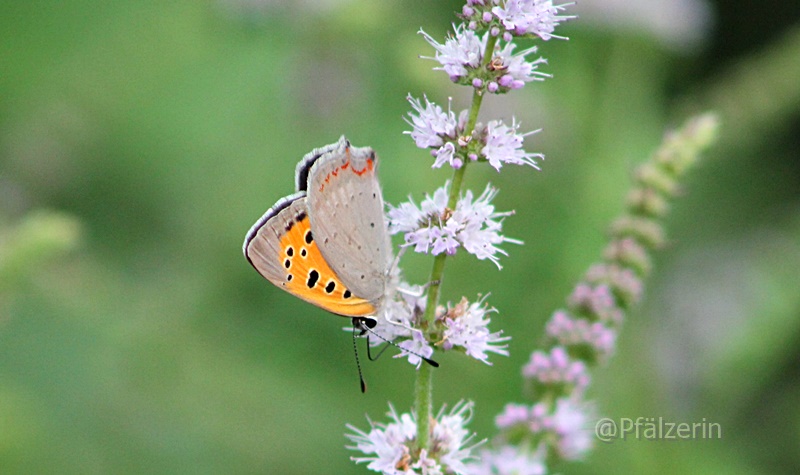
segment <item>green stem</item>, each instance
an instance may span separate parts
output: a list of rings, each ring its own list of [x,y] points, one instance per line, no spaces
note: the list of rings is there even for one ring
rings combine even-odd
[[[422,364],[417,373],[415,388],[415,410],[417,425],[417,448],[429,450],[431,412],[432,414],[432,369],[430,365]],[[430,329],[434,323],[439,299],[440,287],[444,274],[444,270],[447,254],[443,253],[435,256],[428,286],[428,292],[425,313],[423,317],[423,327]],[[457,203],[468,162],[465,159],[463,166],[458,169],[454,170],[447,208],[453,210]],[[467,124],[465,128],[465,136],[472,137],[483,98],[483,90],[474,90]],[[489,36],[484,53],[482,67],[486,67],[491,61],[494,48],[498,38]]]

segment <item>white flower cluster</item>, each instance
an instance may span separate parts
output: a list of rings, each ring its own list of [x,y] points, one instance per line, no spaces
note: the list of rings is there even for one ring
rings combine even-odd
[[[454,32],[446,38],[444,43],[440,43],[420,29],[420,33],[424,38],[436,51],[434,57],[422,56],[436,61],[441,65],[433,69],[444,71],[454,83],[470,85],[477,90],[486,90],[491,93],[506,92],[510,90],[522,88],[527,82],[540,81],[552,76],[538,70],[538,65],[547,63],[545,58],[528,59],[539,50],[536,46],[514,53],[516,45],[510,41],[495,45],[492,51],[487,51],[487,43],[490,36],[489,31],[480,37],[473,31],[460,25],[454,27]],[[487,58],[487,53],[492,56]]]
[[[465,298],[456,305],[449,305],[437,309],[437,316],[431,331],[439,340],[435,345],[444,351],[454,350],[462,351],[469,356],[490,365],[488,352],[508,356],[507,342],[511,338],[502,336],[502,331],[491,332],[488,327],[492,320],[487,315],[497,310],[486,305],[485,297],[471,303]],[[389,302],[384,311],[384,318],[378,318],[373,332],[388,340],[401,340],[397,345],[402,351],[396,358],[408,358],[408,362],[418,367],[424,362],[420,356],[428,358],[432,356],[434,348],[424,337],[421,331],[414,329],[419,325],[418,318],[425,310],[425,296],[421,294],[421,287],[407,289],[400,293],[402,300]],[[370,344],[374,346],[382,345],[383,340],[373,339]]]
[[[469,29],[486,28],[496,36],[502,31],[504,39],[509,40],[514,36],[536,36],[546,41],[552,38],[563,38],[552,34],[559,23],[576,17],[560,15],[568,4],[554,5],[552,0],[468,0],[462,9],[462,16],[468,23]]]
[[[488,186],[476,200],[471,191],[467,191],[457,202],[454,210],[447,207],[449,182],[435,191],[433,196],[426,196],[420,207],[410,200],[388,210],[390,234],[404,233],[405,246],[413,247],[416,252],[437,255],[443,253],[453,255],[460,246],[481,260],[488,259],[501,268],[497,254],[507,255],[498,245],[504,242],[521,244],[521,242],[501,235],[502,218],[511,214],[511,212],[496,212],[491,202],[498,191]]]
[[[523,148],[524,137],[540,131],[536,130],[525,133],[519,133],[520,124],[515,121],[509,126],[500,120],[489,121],[485,127],[479,125],[470,135],[466,135],[467,110],[461,111],[458,116],[449,108],[446,112],[438,105],[424,97],[425,104],[409,95],[408,99],[414,111],[406,119],[407,123],[412,126],[412,130],[404,132],[410,135],[420,149],[430,148],[434,158],[433,169],[447,164],[456,169],[461,168],[467,160],[472,161],[481,160],[488,161],[490,165],[499,171],[503,164],[526,165],[538,169],[537,159],[544,159],[541,153],[527,153]]]
[[[487,352],[493,352],[501,355],[508,356],[507,345],[503,343],[508,341],[511,337],[502,337],[502,331],[491,333],[488,328],[490,320],[485,314],[497,311],[484,305],[484,298],[470,304],[465,298],[459,304],[449,307],[442,317],[445,327],[442,340],[442,348],[448,350],[459,347],[463,349],[466,354],[487,364],[492,365],[488,360]]]
[[[471,443],[475,436],[465,429],[472,416],[473,403],[459,402],[447,413],[443,407],[432,424],[430,450],[423,450],[416,454],[415,447],[417,426],[415,414],[398,414],[391,405],[388,415],[392,420],[389,424],[370,422],[370,432],[363,431],[349,424],[347,426],[352,432],[345,435],[355,444],[347,448],[361,452],[365,456],[351,457],[357,463],[366,463],[369,470],[385,474],[410,475],[441,475],[447,473],[464,474],[468,473],[467,464],[473,462],[475,458],[472,451],[484,442]]]

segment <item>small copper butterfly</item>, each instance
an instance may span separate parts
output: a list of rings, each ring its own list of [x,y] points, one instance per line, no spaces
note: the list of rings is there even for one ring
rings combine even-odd
[[[370,147],[354,148],[343,135],[338,142],[312,151],[299,162],[296,168],[296,192],[279,200],[251,227],[244,240],[243,251],[246,258],[260,274],[275,285],[291,294],[334,314],[359,319],[378,314],[392,289],[391,280],[392,257],[391,243],[384,216],[384,203],[376,173],[377,157]]]

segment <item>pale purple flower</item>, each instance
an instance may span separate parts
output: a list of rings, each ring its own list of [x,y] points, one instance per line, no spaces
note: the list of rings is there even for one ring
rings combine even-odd
[[[416,422],[411,414],[398,415],[394,408],[390,405],[389,415],[393,420],[390,424],[374,423],[370,420],[370,431],[367,433],[349,424],[347,426],[353,433],[344,435],[357,445],[346,448],[359,451],[366,456],[350,458],[357,463],[368,462],[367,469],[383,473],[396,473],[397,465],[410,451],[416,435]]]
[[[370,422],[370,432],[365,432],[349,424],[346,427],[353,432],[344,435],[356,444],[347,448],[361,452],[366,456],[350,457],[357,463],[368,463],[367,469],[387,474],[420,475],[429,475],[449,473],[465,474],[467,469],[466,465],[475,459],[471,452],[484,441],[471,444],[474,437],[466,428],[472,416],[472,403],[459,402],[447,414],[444,407],[436,416],[436,420],[432,425],[430,449],[421,453],[414,459],[417,424],[413,414],[398,415],[392,405],[388,414],[392,420],[389,424]]]
[[[526,405],[512,403],[508,403],[504,408],[503,412],[495,417],[495,425],[500,429],[506,429],[516,425],[527,424],[530,418],[531,413],[529,407]]]
[[[443,253],[450,255],[456,254],[455,253],[460,244],[456,237],[459,231],[459,223],[454,220],[448,220],[443,227],[432,227],[430,230],[430,234],[432,242],[432,254],[437,255]]]
[[[528,421],[528,430],[533,434],[538,434],[550,429],[552,425],[552,422],[550,416],[550,407],[548,403],[540,402],[533,405],[530,409],[530,417]]]
[[[408,124],[412,126],[412,130],[403,132],[412,137],[419,148],[430,148],[432,156],[436,158],[432,168],[441,168],[445,163],[456,169],[463,166],[464,160],[457,147],[459,136],[465,128],[468,116],[468,110],[461,111],[458,116],[448,107],[448,111],[444,112],[442,108],[424,97],[425,105],[423,106],[420,100],[409,95],[407,98],[414,110],[405,119]]]
[[[524,151],[523,146],[524,137],[531,134],[538,132],[539,130],[532,131],[524,134],[518,134],[519,123],[513,122],[511,128],[498,120],[489,121],[486,127],[486,132],[485,145],[481,150],[481,155],[489,161],[490,165],[499,171],[503,164],[528,165],[538,170],[539,168],[536,162],[536,158],[544,159],[543,155],[539,153],[528,153]]]
[[[434,59],[442,65],[434,69],[446,71],[453,83],[468,75],[468,69],[474,69],[481,65],[488,35],[480,37],[470,29],[464,29],[463,24],[454,27],[454,33],[448,36],[443,45],[439,43],[424,31],[419,32],[436,51],[435,57],[422,57],[428,59]]]
[[[423,361],[422,357],[428,358],[432,355],[434,350],[426,340],[421,331],[415,330],[411,332],[412,338],[398,343],[397,346],[402,350],[401,354],[395,355],[395,358],[400,358],[407,357],[409,362],[419,368]]]
[[[406,122],[413,127],[413,130],[404,132],[412,137],[419,148],[441,147],[445,142],[443,138],[447,137],[452,139],[456,137],[456,129],[458,122],[455,113],[450,110],[444,112],[441,107],[431,102],[424,96],[425,105],[423,106],[419,99],[413,98],[410,94],[407,99],[416,113],[409,113],[410,121],[407,117]]]
[[[535,35],[544,40],[548,40],[553,37],[562,38],[551,34],[561,21],[569,20],[575,16],[558,15],[567,5],[553,5],[551,0],[507,0],[502,4],[492,8],[492,13],[508,31],[515,35]]]
[[[451,142],[448,142],[431,152],[436,157],[432,168],[440,168],[442,165],[447,164],[451,165],[454,169],[458,169],[463,165],[463,161],[456,153],[455,145]]]
[[[606,284],[613,290],[615,295],[627,305],[631,305],[639,301],[643,292],[643,284],[641,279],[630,269],[625,268],[615,264],[605,264],[595,264],[587,271],[586,276],[587,281],[594,284]]]
[[[591,286],[585,283],[581,283],[577,285],[568,299],[569,305],[580,308],[593,314],[600,314],[605,312],[611,308],[615,307],[615,300],[610,288],[606,285]]]
[[[424,227],[405,234],[405,238],[406,246],[413,246],[415,252],[422,253],[428,253],[431,246],[432,242],[435,237],[432,231],[434,228]]]
[[[444,186],[437,189],[432,196],[426,195],[426,199],[421,204],[422,213],[431,216],[442,216],[446,209],[449,197],[449,180]]]
[[[513,42],[508,42],[495,53],[492,61],[502,65],[497,69],[504,73],[498,80],[498,84],[503,87],[513,89],[519,89],[523,87],[525,83],[536,80],[541,81],[552,76],[537,70],[539,64],[547,64],[547,59],[540,57],[532,61],[527,61],[527,56],[538,51],[535,46],[524,50],[516,54],[512,54],[516,46]]]
[[[413,246],[416,252],[438,254],[444,253],[453,254],[460,246],[480,259],[489,259],[501,268],[496,254],[507,254],[498,245],[505,242],[521,244],[521,242],[501,235],[502,225],[502,218],[512,213],[495,211],[491,201],[498,191],[488,186],[476,200],[469,189],[458,201],[454,210],[447,209],[449,183],[436,191],[432,197],[427,195],[419,207],[411,200],[396,207],[391,207],[388,213],[390,234],[405,233],[405,246]]]
[[[395,234],[399,232],[410,232],[418,229],[426,215],[413,202],[410,197],[408,202],[404,202],[396,207],[391,206],[387,214],[389,225],[389,230],[391,234]]]
[[[522,241],[508,238],[499,234],[502,228],[501,220],[496,220],[509,215],[513,212],[495,212],[491,202],[498,192],[488,184],[483,193],[473,201],[473,195],[471,190],[467,190],[463,197],[459,201],[450,219],[460,223],[458,238],[466,250],[481,260],[488,259],[495,263],[499,269],[502,268],[496,254],[508,254],[496,246],[504,242],[509,242],[522,245]]]
[[[511,337],[502,337],[502,331],[492,332],[487,328],[491,320],[486,315],[492,312],[496,312],[496,309],[487,307],[484,303],[485,298],[470,304],[464,299],[457,305],[449,308],[444,316],[445,329],[443,333],[442,347],[447,350],[456,347],[462,348],[467,355],[491,365],[489,361],[487,352],[491,352],[506,356],[508,355],[506,343]]]
[[[579,283],[575,288],[568,299],[568,302],[572,310],[586,314],[602,322],[614,325],[618,325],[622,322],[623,316],[623,312],[616,304],[616,300],[611,289],[608,285],[602,284],[594,286],[586,283]]]
[[[592,322],[583,318],[574,318],[564,311],[556,311],[546,326],[546,332],[548,336],[563,346],[582,346],[592,351],[596,360],[604,361],[614,352],[617,334],[615,330],[607,327],[601,322]]]
[[[541,386],[563,386],[565,394],[574,391],[580,395],[589,384],[590,380],[588,369],[585,363],[571,358],[563,347],[556,346],[548,353],[540,351],[533,352],[529,361],[523,368],[522,372],[524,377],[532,379]]]
[[[411,473],[419,473],[423,475],[443,475],[442,469],[436,460],[428,456],[428,450],[422,448],[418,460],[409,468],[414,469]],[[408,473],[407,469],[404,473]]]
[[[462,401],[456,404],[448,414],[444,414],[444,407],[436,417],[438,423],[433,425],[432,438],[441,453],[439,459],[440,463],[454,473],[464,473],[466,469],[466,463],[475,457],[470,454],[473,449],[484,441],[468,446],[474,436],[466,429],[466,425],[471,421],[473,404],[470,402],[466,403]]]
[[[506,451],[508,461],[514,460],[512,449],[516,451],[524,451],[534,441],[543,441],[532,455],[544,468],[542,460],[548,446],[552,446],[562,460],[578,460],[591,449],[593,432],[590,422],[596,417],[593,406],[574,398],[559,398],[552,402],[539,402],[530,407],[517,404],[507,404],[503,413],[496,417],[496,425],[503,431],[511,431],[515,438],[523,437],[523,442],[518,446],[507,446],[499,451]],[[473,467],[483,467],[483,471],[471,471],[470,474],[529,473],[525,472],[504,471],[490,453],[488,461],[484,450],[481,464]],[[493,470],[486,471],[487,462],[494,466]],[[524,435],[519,431],[526,431]],[[512,466],[517,467],[516,462]]]

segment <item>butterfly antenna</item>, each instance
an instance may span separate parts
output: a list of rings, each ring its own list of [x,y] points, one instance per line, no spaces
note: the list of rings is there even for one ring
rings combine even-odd
[[[368,333],[367,338],[371,334],[388,344],[408,353],[415,355],[434,367],[439,367],[439,364],[435,361],[409,349],[403,348],[391,341],[378,334],[372,330],[376,323],[374,319],[354,318],[354,324],[361,330],[361,334]],[[369,343],[368,345],[368,357],[374,361],[370,356],[369,351]],[[378,357],[385,351],[385,347],[378,356]],[[368,322],[372,323],[371,327]]]
[[[367,346],[368,358],[372,361],[377,361],[380,357],[390,345],[388,343],[384,345],[382,349],[380,350],[378,354],[373,357],[371,353],[369,342],[369,334],[367,334]]]
[[[357,330],[361,330],[361,334],[363,334],[363,329],[361,329],[354,318],[353,323],[354,323],[353,332],[353,346],[356,364],[360,381],[361,392],[364,393],[366,392],[366,384],[363,376],[359,358],[358,355],[356,335],[357,337]],[[369,349],[368,351],[368,357],[369,355]]]

